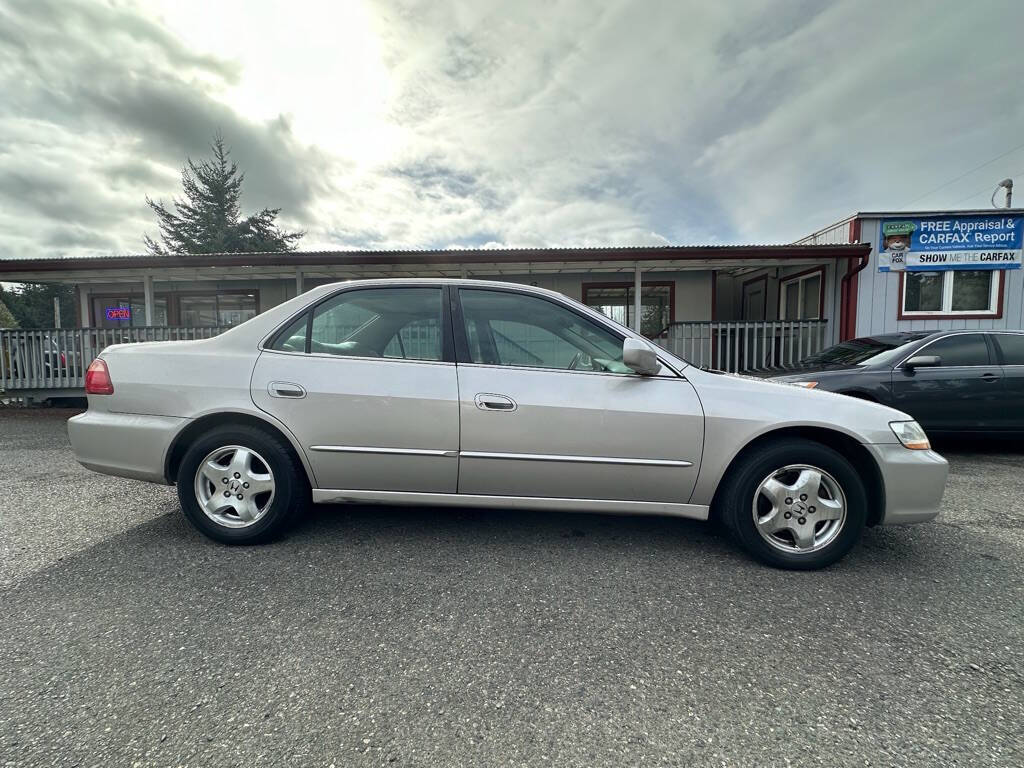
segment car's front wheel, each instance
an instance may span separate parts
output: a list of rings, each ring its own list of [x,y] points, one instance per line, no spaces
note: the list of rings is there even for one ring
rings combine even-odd
[[[309,491],[304,472],[287,446],[274,436],[253,427],[239,425],[218,427],[205,434],[191,445],[181,461],[177,477],[178,496],[185,515],[202,533],[215,540],[230,544],[252,544],[271,540],[282,533],[307,503]]]
[[[809,440],[788,438],[769,443],[743,456],[724,479],[717,512],[740,545],[759,560],[778,567],[803,570],[823,568],[839,560],[853,547],[862,534],[867,514],[867,496],[863,481],[851,463],[833,448]]]

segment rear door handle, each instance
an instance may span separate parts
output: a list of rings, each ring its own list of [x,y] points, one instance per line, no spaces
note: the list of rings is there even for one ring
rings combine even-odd
[[[513,399],[507,396],[493,393],[480,393],[475,396],[474,401],[477,407],[482,410],[511,412],[517,410],[517,404]]]
[[[988,383],[996,382],[999,378],[995,373],[988,372],[981,375],[982,380]]]
[[[275,381],[270,383],[268,387],[269,394],[273,397],[293,399],[300,399],[306,397],[306,390],[300,385],[295,383]]]

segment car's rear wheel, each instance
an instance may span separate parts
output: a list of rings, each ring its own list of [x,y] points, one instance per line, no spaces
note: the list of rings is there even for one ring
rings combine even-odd
[[[841,559],[860,538],[865,524],[867,509],[867,496],[863,482],[851,463],[833,449],[810,440],[789,438],[771,442],[741,457],[724,480],[717,511],[740,545],[759,560],[781,568],[808,570],[825,567]]]
[[[252,427],[239,425],[219,427],[205,434],[191,445],[182,459],[177,476],[178,496],[185,515],[202,533],[215,540],[230,544],[249,544],[265,542],[281,535],[308,503],[309,489],[303,470],[288,447],[271,434]]]

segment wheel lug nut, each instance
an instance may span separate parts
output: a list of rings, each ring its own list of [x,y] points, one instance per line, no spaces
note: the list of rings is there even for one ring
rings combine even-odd
[[[806,523],[806,519],[807,518],[801,517],[798,519],[798,523],[802,525]]]
[[[243,498],[243,494],[238,494],[237,497],[237,499],[242,500]]]
[[[785,512],[784,515],[785,519],[790,519],[792,516],[793,515],[789,512]]]
[[[225,497],[230,497],[230,493],[229,491],[225,491],[224,494]]]
[[[800,496],[800,500],[802,501],[806,501],[807,497],[807,495],[805,494],[801,494]],[[236,476],[237,477],[238,477],[237,473]]]
[[[241,478],[240,477],[240,473],[236,472],[233,475],[235,479]]]
[[[814,513],[816,510],[815,506],[809,506],[808,510],[810,514],[811,513]]]
[[[247,489],[249,488],[249,484],[248,482],[244,482],[243,485],[243,487]],[[813,512],[813,507],[812,510]]]
[[[792,498],[788,497],[785,499],[785,503],[788,505],[793,503],[793,502]]]
[[[229,478],[226,477],[222,478],[222,483],[228,483],[228,479]]]

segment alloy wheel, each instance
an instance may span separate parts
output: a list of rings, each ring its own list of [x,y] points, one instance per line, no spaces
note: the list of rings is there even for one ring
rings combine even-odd
[[[773,547],[787,553],[806,554],[823,549],[837,538],[846,520],[847,502],[841,486],[832,475],[820,468],[809,465],[797,464],[785,466],[769,474],[758,486],[752,502],[752,513],[755,526],[760,536]]]
[[[219,525],[231,528],[243,528],[254,524],[264,516],[272,503],[275,492],[275,484],[273,472],[265,459],[252,449],[237,445],[228,445],[210,452],[199,465],[196,471],[194,487],[197,500],[205,515]]]

